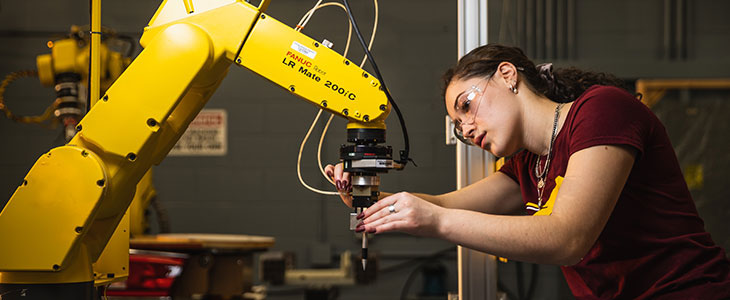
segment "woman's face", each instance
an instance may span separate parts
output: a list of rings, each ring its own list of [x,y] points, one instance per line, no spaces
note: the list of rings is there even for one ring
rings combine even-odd
[[[519,134],[519,108],[514,94],[509,89],[500,74],[496,73],[488,78],[482,77],[475,77],[466,79],[456,78],[451,81],[446,90],[445,101],[447,111],[457,127],[461,129],[462,135],[476,145],[499,157],[511,155],[520,149]]]

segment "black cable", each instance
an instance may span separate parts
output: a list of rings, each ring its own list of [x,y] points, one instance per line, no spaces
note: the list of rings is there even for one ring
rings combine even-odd
[[[407,161],[414,161],[408,157],[410,148],[409,143],[409,139],[404,119],[400,110],[391,95],[372,55],[369,50],[365,41],[358,27],[347,0],[343,0],[348,16],[351,22],[357,37],[366,54],[368,60],[373,68],[376,76],[381,83],[381,86],[386,96],[396,112],[402,129],[404,140],[404,150],[400,150],[400,161],[396,161],[404,166],[409,162]]]
[[[136,50],[136,46],[137,42],[135,39],[130,36],[118,34],[116,37],[117,39],[127,43],[129,47],[128,48],[126,52],[126,57],[130,57],[131,58],[134,54]]]
[[[498,280],[497,284],[498,290],[503,292],[507,295],[507,299],[519,299],[516,295],[512,293],[506,285],[500,280]]]
[[[525,291],[524,282],[524,276],[523,263],[516,260],[515,265],[516,270],[517,290],[517,297],[514,299],[525,300],[530,300],[534,294],[537,285],[538,275],[538,265],[536,264],[530,263],[531,269],[530,280],[529,287]],[[504,291],[507,292],[507,290]]]
[[[535,291],[537,285],[538,277],[538,264],[532,264],[532,266],[530,284],[525,296],[525,300],[530,300],[532,297]]]
[[[517,289],[518,299],[521,300],[525,300],[524,289],[523,267],[522,262],[518,261],[515,262],[516,272],[516,279]]]
[[[171,233],[171,228],[169,216],[166,209],[157,197],[157,195],[155,195],[151,198],[150,202],[155,211],[157,219],[158,225],[159,233]]]
[[[424,268],[425,264],[421,264],[412,271],[407,278],[405,282],[401,291],[400,298],[398,299],[405,300],[407,295],[407,294],[410,289],[410,287],[416,275],[420,271]]]

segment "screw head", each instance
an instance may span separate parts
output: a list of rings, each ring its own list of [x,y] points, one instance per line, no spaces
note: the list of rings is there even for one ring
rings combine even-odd
[[[342,112],[346,117],[349,113],[349,110],[346,108],[345,109],[344,108]]]

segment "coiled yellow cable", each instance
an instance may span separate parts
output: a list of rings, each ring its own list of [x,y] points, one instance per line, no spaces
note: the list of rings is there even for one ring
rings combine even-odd
[[[36,116],[18,116],[12,113],[8,106],[6,105],[4,95],[7,86],[15,80],[26,77],[37,77],[38,75],[37,71],[33,70],[27,70],[23,71],[14,72],[6,76],[0,85],[0,111],[3,111],[6,117],[11,120],[17,122],[43,125],[43,123],[49,120],[54,120],[54,111],[58,105],[57,100],[47,107],[43,114]]]

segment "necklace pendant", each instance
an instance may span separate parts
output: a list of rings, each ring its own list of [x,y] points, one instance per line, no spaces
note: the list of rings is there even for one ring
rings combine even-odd
[[[539,189],[543,189],[545,186],[545,182],[544,178],[540,178],[537,184],[537,188]]]

